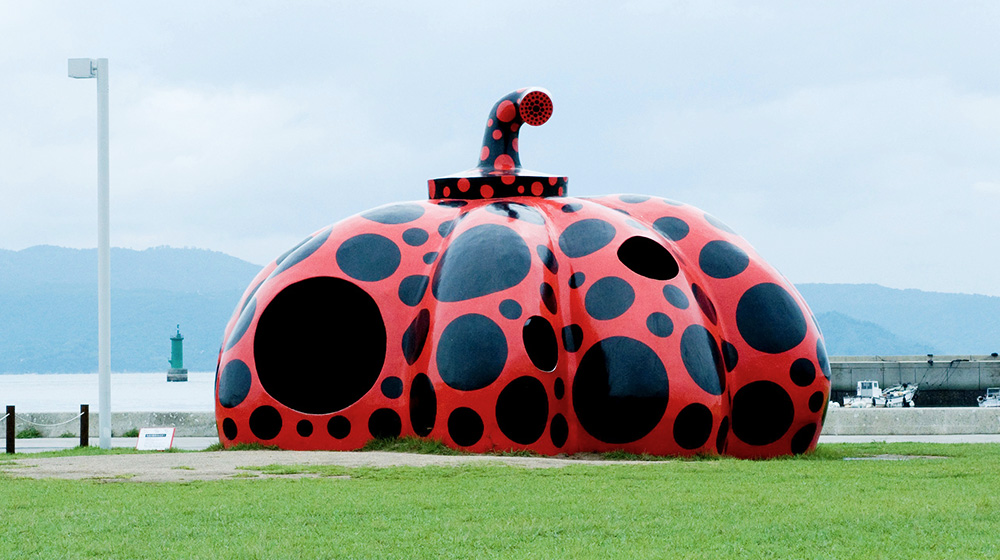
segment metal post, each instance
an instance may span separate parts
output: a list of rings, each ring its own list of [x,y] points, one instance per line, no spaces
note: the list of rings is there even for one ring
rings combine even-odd
[[[101,449],[111,449],[110,376],[110,249],[109,226],[109,103],[108,58],[99,59],[68,59],[68,76],[74,78],[97,78],[98,169],[98,324],[99,414],[99,440]]]
[[[96,59],[98,140],[98,263],[99,347],[99,444],[102,449],[111,449],[110,373],[110,265],[109,213],[109,103],[108,60],[104,58]]]
[[[89,404],[80,404],[80,410],[81,414],[80,419],[80,447],[89,447]]]
[[[6,410],[6,453],[11,454],[15,454],[15,406],[11,405],[7,405]]]

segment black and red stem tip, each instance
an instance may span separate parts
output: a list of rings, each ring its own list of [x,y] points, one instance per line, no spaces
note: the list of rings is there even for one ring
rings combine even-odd
[[[518,151],[518,141],[520,128],[524,124],[539,126],[545,123],[552,115],[553,105],[548,92],[540,88],[524,88],[506,95],[495,104],[489,115],[477,167],[487,171],[509,171],[521,168]]]
[[[553,105],[548,92],[540,88],[522,88],[501,98],[493,107],[489,115],[477,166],[461,173],[427,181],[430,199],[482,199],[525,196],[542,197],[562,196],[566,194],[567,178],[548,175],[521,169],[518,140],[521,127],[525,124],[540,126],[552,116]]]

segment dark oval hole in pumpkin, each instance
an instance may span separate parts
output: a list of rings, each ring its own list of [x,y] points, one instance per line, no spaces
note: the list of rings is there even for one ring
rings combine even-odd
[[[636,236],[625,240],[617,251],[618,258],[624,265],[634,272],[645,277],[658,280],[668,280],[677,276],[679,269],[677,262],[667,249],[652,239]]]

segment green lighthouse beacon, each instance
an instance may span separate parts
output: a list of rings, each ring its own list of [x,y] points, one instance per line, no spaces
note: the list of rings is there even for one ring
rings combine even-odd
[[[178,323],[176,335],[170,338],[171,342],[171,348],[170,367],[167,373],[167,382],[186,382],[188,379],[188,371],[183,366],[183,337],[180,332]]]

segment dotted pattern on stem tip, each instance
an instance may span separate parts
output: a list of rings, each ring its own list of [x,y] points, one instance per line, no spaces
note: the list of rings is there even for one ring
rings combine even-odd
[[[543,92],[535,90],[525,95],[520,104],[520,114],[523,120],[528,124],[534,126],[539,126],[543,124],[551,117],[553,110],[553,105],[550,97]]]

